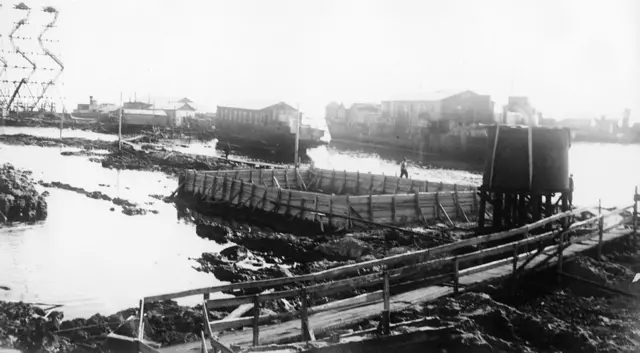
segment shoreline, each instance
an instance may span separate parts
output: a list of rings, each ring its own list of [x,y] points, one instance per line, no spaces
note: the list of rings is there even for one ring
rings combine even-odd
[[[633,351],[639,347],[630,340],[634,335],[639,299],[631,300],[583,283],[566,279],[559,283],[548,279],[556,277],[553,270],[526,275],[514,290],[513,283],[490,284],[456,297],[447,297],[431,302],[420,303],[409,308],[391,313],[392,335],[400,335],[418,331],[425,325],[451,334],[439,339],[439,345],[453,351],[523,351],[596,352]],[[19,317],[20,334],[13,336],[18,330],[15,322],[0,332],[0,346],[30,352],[45,347],[55,347],[70,352],[87,352],[97,348],[110,332],[129,337],[137,337],[138,308],[128,308],[108,316],[97,314],[89,318],[64,321],[63,312],[53,311],[45,318],[42,310],[26,304],[0,301],[0,323],[7,322],[7,312],[14,318]],[[640,287],[631,288],[630,282],[640,265],[640,244],[634,238],[632,247],[622,240],[605,245],[603,261],[598,261],[588,256],[580,256],[568,262],[564,271],[616,288],[639,293]],[[180,343],[200,341],[199,331],[203,329],[202,306],[198,305],[191,307],[178,305],[173,301],[164,301],[145,304],[145,339],[157,348]],[[319,346],[336,334],[356,340],[375,337],[378,319],[355,323],[346,328],[331,331],[317,337]],[[208,312],[212,321],[224,319],[233,308]],[[272,308],[261,308],[261,315],[278,312]],[[40,326],[43,336],[33,335],[35,328]],[[250,309],[241,316],[250,318],[253,314]]]

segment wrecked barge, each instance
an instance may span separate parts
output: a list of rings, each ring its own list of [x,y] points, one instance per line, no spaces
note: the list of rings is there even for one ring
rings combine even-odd
[[[329,170],[313,168],[303,169],[290,168],[276,170],[252,169],[217,171],[201,171],[189,170],[180,176],[178,195],[190,205],[202,211],[211,206],[257,213],[268,214],[272,222],[285,220],[317,224],[324,231],[326,227],[330,229],[349,229],[355,225],[388,227],[431,224],[438,222],[470,221],[478,211],[478,201],[473,185],[454,185],[365,173]]]

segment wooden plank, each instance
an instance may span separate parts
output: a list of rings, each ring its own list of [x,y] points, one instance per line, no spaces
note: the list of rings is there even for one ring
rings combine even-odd
[[[231,284],[196,289],[167,294],[145,297],[145,303],[202,294],[208,292],[221,292],[240,289],[272,287],[292,283],[314,280],[321,281],[357,272],[363,269],[384,265],[391,265],[413,261],[420,261],[420,259],[445,253],[464,247],[473,246],[502,239],[541,227],[553,221],[559,220],[564,217],[582,213],[594,208],[590,206],[566,212],[511,230],[467,239],[453,243],[442,245],[432,248],[392,256],[381,259],[371,260],[349,265],[342,266],[308,275],[279,278],[275,279]],[[611,213],[617,214],[626,210],[624,208]],[[584,224],[577,223],[573,225],[580,226]]]
[[[358,322],[380,316],[379,300],[365,305],[357,306],[352,308],[324,311],[320,313],[310,315],[310,325],[316,335],[342,327],[350,325],[354,322]],[[433,300],[440,297],[452,294],[453,289],[437,285],[428,286],[392,295],[390,301],[391,311],[398,311],[412,305]],[[285,341],[290,342],[300,336],[299,324],[295,321],[287,321],[262,328],[262,344],[276,343]],[[498,279],[511,274],[511,263],[509,262],[499,267],[494,267],[494,270],[466,275],[462,269],[460,278],[461,290],[465,290],[488,280]],[[222,337],[223,342],[239,345],[251,343],[251,332],[243,331],[230,332]],[[200,344],[196,342],[177,346],[161,348],[162,353],[188,352],[192,347],[196,347]],[[589,248],[584,246],[578,247],[574,244],[568,249],[567,254],[572,256],[579,251],[583,251]],[[607,233],[604,239],[611,240],[631,232],[624,233]]]
[[[315,341],[315,336],[313,330],[310,328],[308,314],[308,297],[307,292],[305,288],[302,288],[300,294],[301,306],[300,315],[302,336],[305,341]]]
[[[209,334],[209,338],[212,346],[217,349],[225,353],[235,353],[228,346],[215,339],[214,333],[211,329],[211,324],[209,318],[206,302],[206,299],[203,303],[203,315],[205,319],[205,325],[207,330]]]
[[[260,310],[260,306],[259,295],[255,295],[253,304],[254,308],[253,327],[253,345],[254,347],[259,345],[259,326]]]
[[[138,338],[139,340],[143,340],[144,336],[144,299],[140,299],[142,300],[139,300],[139,317],[138,334]]]

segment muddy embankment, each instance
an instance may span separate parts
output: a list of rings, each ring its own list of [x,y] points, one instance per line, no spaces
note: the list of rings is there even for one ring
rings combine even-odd
[[[640,300],[612,293],[585,283],[565,278],[559,282],[552,270],[520,278],[517,283],[507,282],[499,283],[457,296],[419,304],[391,314],[392,335],[422,331],[428,326],[432,336],[429,343],[402,348],[412,351],[482,352],[635,352],[640,349],[639,316]],[[137,334],[137,309],[131,308],[110,316],[95,315],[90,318],[65,321],[61,312],[51,312],[45,318],[45,312],[30,305],[0,302],[0,346],[16,348],[25,351],[93,352],[100,347],[107,334],[111,332],[133,337]],[[589,257],[581,257],[565,264],[564,270],[570,274],[629,292],[640,293],[640,288],[631,283],[636,272],[640,270],[640,245],[635,240],[632,245],[620,242],[606,245],[601,262]],[[197,340],[204,321],[201,306],[190,308],[178,306],[172,301],[146,304],[145,338],[164,345]],[[359,337],[375,338],[378,319],[365,321],[318,338],[327,339],[335,333],[353,340]],[[210,312],[210,319],[215,320],[224,318],[229,311]],[[240,251],[234,250],[222,255],[231,260]],[[279,309],[266,307],[260,310],[265,314]],[[364,256],[376,256],[374,251]]]
[[[133,170],[160,171],[170,175],[177,175],[186,169],[211,170],[232,169],[242,167],[246,167],[239,163],[216,158],[190,154],[170,150],[152,143],[156,142],[151,136],[138,142],[141,150],[134,149],[128,144],[124,143],[120,151],[117,141],[113,142],[80,138],[51,138],[39,137],[23,134],[14,135],[0,135],[0,143],[12,145],[19,145],[49,147],[73,147],[83,149],[76,152],[61,152],[65,156],[89,156],[91,161],[98,163],[107,168]],[[107,154],[95,152],[97,151],[107,151]]]
[[[31,177],[31,172],[18,169],[10,164],[4,164],[0,166],[0,226],[5,223],[18,222],[33,222],[45,220],[47,216],[47,203],[45,199],[45,195],[41,194],[35,189],[33,180]]]

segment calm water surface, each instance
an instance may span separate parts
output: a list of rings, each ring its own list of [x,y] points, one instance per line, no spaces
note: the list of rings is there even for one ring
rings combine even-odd
[[[106,201],[91,199],[67,190],[49,189],[49,218],[42,224],[13,231],[5,228],[0,231],[0,285],[10,286],[10,291],[0,291],[0,299],[63,304],[66,317],[86,317],[98,312],[107,314],[136,305],[141,296],[177,291],[220,283],[212,276],[196,272],[189,257],[198,257],[202,252],[220,251],[222,247],[196,236],[194,224],[178,220],[175,207],[152,198],[150,194],[169,195],[177,185],[177,181],[160,173],[150,172],[109,170],[78,156],[61,156],[59,152],[74,149],[0,145],[0,163],[9,162],[20,168],[31,170],[35,180],[57,181],[127,199],[160,211],[158,215],[128,216],[121,213],[121,208]],[[572,146],[570,154],[570,169],[574,173],[576,190],[574,199],[576,204],[591,204],[602,198],[605,205],[631,204],[634,186],[640,183],[640,146],[578,143]],[[405,155],[368,149],[352,150],[324,146],[307,152],[317,167],[340,170],[393,174],[399,173],[399,161]],[[419,163],[412,163],[410,169],[411,178],[478,185],[482,179],[479,174],[453,169],[432,168]],[[3,127],[0,132],[7,134],[24,133],[46,137],[59,137],[59,130],[51,128],[15,128]],[[180,151],[216,156],[215,141],[210,143],[192,143],[185,147],[174,147]],[[73,130],[63,130],[63,136],[115,141],[116,136]],[[183,304],[197,304],[201,297],[190,297],[178,301]],[[249,159],[245,155],[236,158]]]

